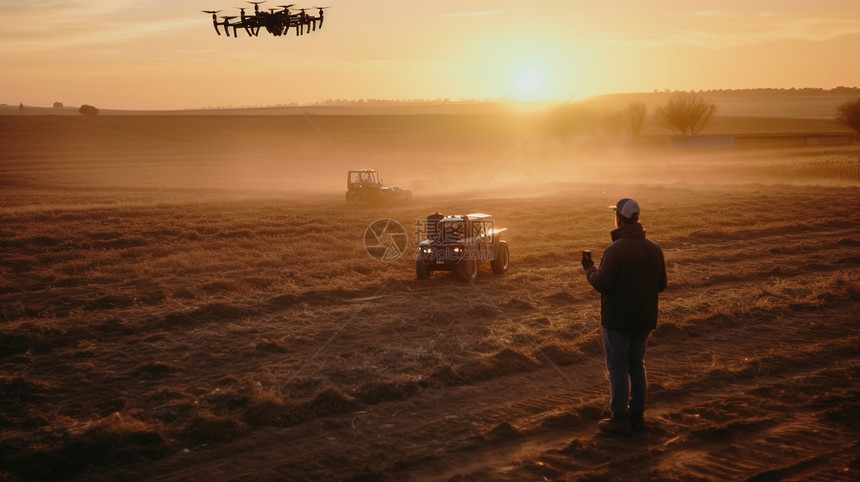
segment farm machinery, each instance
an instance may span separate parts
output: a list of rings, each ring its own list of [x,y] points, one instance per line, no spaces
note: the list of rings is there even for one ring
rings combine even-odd
[[[380,205],[389,205],[400,204],[408,202],[412,199],[412,191],[393,186],[385,186],[377,171],[373,169],[349,170],[348,172],[347,189],[345,197],[347,202],[351,204]]]
[[[437,212],[426,218],[426,238],[419,243],[416,258],[416,274],[418,279],[429,279],[434,270],[455,271],[465,280],[473,281],[477,278],[480,265],[490,263],[494,273],[503,274],[507,271],[510,259],[507,243],[500,236],[507,228],[496,229],[491,216],[487,214],[443,215]]]

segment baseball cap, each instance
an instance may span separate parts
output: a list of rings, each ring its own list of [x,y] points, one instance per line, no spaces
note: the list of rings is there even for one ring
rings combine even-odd
[[[628,198],[623,198],[614,206],[609,207],[625,218],[634,221],[638,221],[640,213],[640,209],[639,204],[635,200]]]

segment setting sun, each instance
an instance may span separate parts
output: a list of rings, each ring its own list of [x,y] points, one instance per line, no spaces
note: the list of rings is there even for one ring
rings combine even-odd
[[[521,72],[519,78],[519,90],[517,98],[519,100],[542,100],[544,81],[544,77],[542,73],[536,69],[530,68]]]

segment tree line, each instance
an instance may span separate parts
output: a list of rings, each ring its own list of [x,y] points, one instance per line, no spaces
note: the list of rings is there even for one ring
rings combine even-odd
[[[668,98],[649,115],[648,108],[643,102],[633,102],[618,111],[600,114],[586,107],[572,106],[562,113],[549,129],[550,133],[562,138],[575,134],[594,134],[602,132],[612,137],[619,137],[623,133],[636,140],[647,121],[681,136],[694,136],[699,134],[712,120],[718,109],[717,104],[711,101],[706,94],[694,91],[675,91],[669,94]],[[860,133],[860,99],[841,104],[835,113],[835,117],[839,122]]]
[[[717,105],[706,98],[706,94],[761,94],[802,95],[821,94],[844,95],[860,95],[860,87],[837,87],[829,90],[819,88],[785,89],[746,89],[699,91],[671,91],[669,99],[663,104],[657,107],[653,115],[653,120],[655,124],[683,136],[695,136],[709,124],[717,110]],[[626,131],[635,139],[640,134],[647,117],[647,106],[641,102],[633,102],[620,111],[600,117],[592,113],[579,113],[572,124],[602,125],[606,133],[615,134]],[[836,120],[860,134],[860,99],[840,104],[837,109]],[[350,104],[375,104],[415,102],[417,100],[403,101],[390,101],[379,99],[363,99]],[[85,116],[97,116],[100,110],[91,105],[83,104],[79,109],[79,113]],[[324,101],[321,105],[329,105],[345,101]],[[62,108],[63,104],[55,101],[53,108]],[[425,103],[439,103],[436,99]],[[449,102],[447,98],[441,102]]]
[[[839,86],[831,89],[817,88],[759,88],[737,89],[718,89],[691,91],[707,95],[731,95],[744,96],[748,95],[799,96],[825,95],[854,96],[860,96],[860,87]],[[684,91],[670,90],[661,91],[655,90],[654,93],[675,93]]]
[[[717,110],[717,105],[709,101],[702,95],[694,92],[677,92],[671,96],[667,102],[656,109],[654,117],[656,125],[667,128],[680,135],[691,136],[697,135],[710,121]],[[835,118],[844,125],[860,133],[860,99],[839,104]],[[860,96],[860,89],[856,89],[858,93]]]

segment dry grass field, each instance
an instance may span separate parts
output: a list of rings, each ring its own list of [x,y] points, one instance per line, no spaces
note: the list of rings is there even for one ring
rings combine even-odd
[[[852,480],[860,479],[860,217],[860,147],[856,145],[685,151],[560,137],[538,116],[99,117],[0,116],[0,479],[199,480],[545,480],[659,479]],[[640,201],[646,231],[666,252],[670,286],[661,298],[660,321],[648,348],[650,431],[624,437],[599,434],[595,423],[608,412],[608,388],[599,336],[599,297],[587,284],[578,258],[582,248],[602,253],[614,225],[607,206],[628,195]],[[436,211],[493,213],[511,249],[511,269],[502,277],[484,267],[474,285],[445,272],[417,282],[410,253],[388,264],[370,258],[363,247],[364,230],[376,219],[391,218],[407,227]],[[387,182],[415,190],[414,203],[391,207],[350,207],[342,200],[347,168],[378,167]]]

